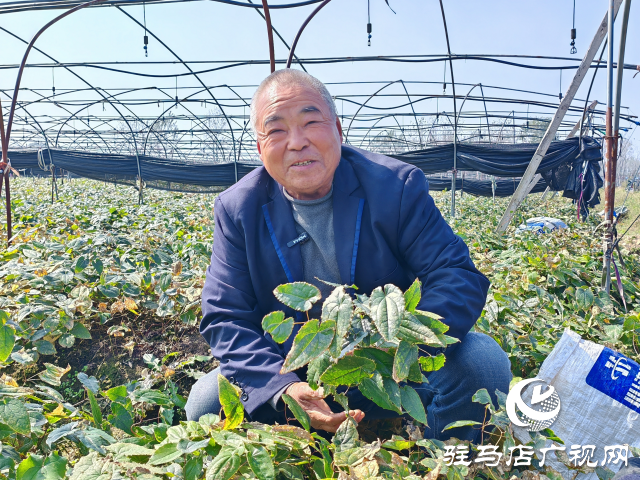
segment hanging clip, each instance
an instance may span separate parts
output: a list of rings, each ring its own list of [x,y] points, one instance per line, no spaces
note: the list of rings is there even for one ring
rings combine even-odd
[[[148,36],[146,35],[144,35],[144,47],[145,57],[148,57]]]
[[[576,29],[572,27],[571,32],[571,41],[570,46],[571,44],[570,54],[576,54],[577,52],[577,50],[575,46],[576,33]]]
[[[371,36],[372,30],[372,24],[370,23],[367,24],[368,41],[368,45],[370,48],[371,44],[371,42],[372,34]]]

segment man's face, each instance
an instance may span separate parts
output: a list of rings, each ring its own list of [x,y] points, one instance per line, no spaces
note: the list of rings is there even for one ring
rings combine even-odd
[[[256,114],[257,146],[260,157],[268,173],[287,190],[291,196],[298,199],[307,200],[320,198],[328,193],[332,184],[334,173],[339,163],[341,155],[342,132],[339,120],[335,118],[319,93],[306,86],[273,86],[264,91],[256,100]]]

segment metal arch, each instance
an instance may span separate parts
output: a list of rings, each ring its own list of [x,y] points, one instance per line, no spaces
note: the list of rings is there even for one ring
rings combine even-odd
[[[367,98],[364,103],[362,103],[356,112],[352,117],[346,132],[345,139],[345,143],[347,143],[350,130],[352,124],[354,120],[362,108],[364,108],[369,101],[379,93],[386,88],[392,85],[401,81],[402,80],[397,80],[388,83],[375,92]]]
[[[413,113],[420,142],[420,146],[422,147],[422,137],[420,131],[420,129],[414,107],[407,89],[404,80],[399,80],[402,84],[410,104]]]
[[[190,66],[186,63],[166,44],[150,30],[146,28],[146,31],[163,46],[183,64],[209,94],[223,114],[229,127],[232,139],[234,154],[236,149],[234,132],[229,118],[220,104],[217,99],[196,73],[192,70]],[[118,10],[119,10],[142,28],[145,28],[143,25],[119,6],[117,6]],[[234,156],[234,162],[236,162],[235,155]]]
[[[287,49],[290,50],[291,48],[273,25],[271,23],[271,27],[273,31],[278,37]],[[298,63],[304,72],[308,73],[306,69],[303,64],[298,57],[294,55],[295,58]],[[255,11],[266,21],[266,17],[265,16],[256,5]],[[249,3],[253,4],[252,0],[248,0]],[[270,8],[274,8],[272,5]]]
[[[143,155],[147,154],[146,153],[146,147],[148,140],[149,135],[155,125],[161,117],[165,115],[167,111],[174,107],[176,105],[171,105],[161,113],[148,128],[147,134],[143,148]],[[219,144],[222,151],[224,152],[224,149],[221,143],[213,133],[209,127],[203,122],[189,109],[183,105],[181,106],[190,113],[194,119],[202,124],[209,132],[212,139]],[[195,95],[205,90],[201,90],[185,98],[188,98]],[[161,89],[157,89],[165,95],[169,95]],[[166,154],[166,148],[165,151]]]
[[[307,25],[311,20],[322,8],[328,4],[332,0],[324,0],[307,18],[303,23],[298,31],[290,50],[286,65],[287,69],[291,67],[293,56],[295,52],[296,47],[302,33]],[[266,0],[262,0],[265,2],[266,4]]]
[[[487,123],[489,142],[490,144],[491,142],[491,132],[490,128],[488,112],[487,110],[485,97],[484,95],[482,83],[480,83],[481,95],[482,93],[484,107],[485,111],[485,116]]]
[[[68,123],[71,119],[76,118],[84,123],[84,121],[79,117],[77,117],[77,114],[84,110],[102,102],[107,101],[112,107],[113,105],[109,98],[114,98],[118,95],[123,95],[139,89],[132,89],[130,90],[123,91],[117,94],[106,96],[102,95],[103,100],[97,100],[85,105],[79,110],[75,112],[71,112],[65,108],[65,110],[71,115],[61,124],[56,137],[55,146],[58,147],[58,140],[63,127]],[[144,123],[140,118],[127,107],[125,106],[139,122]],[[124,120],[124,116],[116,109],[116,110]]]
[[[92,128],[88,123],[79,118],[80,121],[86,125],[92,131],[103,141],[108,149],[109,146],[99,133]],[[44,96],[37,92],[33,92],[41,96],[41,99],[36,102],[30,102],[26,105],[32,105],[38,103],[42,100],[49,100],[51,97]],[[71,114],[71,112],[65,107],[58,105],[58,107],[64,109],[67,113]],[[93,140],[94,143],[97,147],[99,144]],[[56,136],[56,148],[58,142]],[[22,108],[26,110],[23,104]],[[50,128],[53,129],[53,126]],[[32,91],[34,90],[29,90]]]
[[[91,1],[71,9],[57,17],[45,25],[45,27],[41,28],[34,38],[29,43],[11,32],[1,27],[1,29],[15,38],[29,45],[22,62],[21,67],[13,97],[12,104],[17,101],[17,95],[19,91],[19,84],[29,51],[32,47],[37,51],[58,64],[61,63],[38,48],[33,45],[41,33],[54,23],[68,15],[80,9],[103,0],[91,0]],[[95,91],[107,101],[108,100],[101,92],[82,77],[68,67],[63,67],[72,74]],[[122,118],[128,126],[133,136],[133,132],[128,121],[116,107],[109,102]],[[142,184],[142,179],[140,165],[136,146],[136,157],[138,170],[141,184]],[[3,147],[3,150],[8,150],[9,136],[5,134],[6,147]],[[139,193],[139,202],[144,201],[141,187]],[[10,122],[7,127],[9,131]],[[14,107],[12,107],[10,114]],[[10,231],[8,235],[10,238]],[[135,145],[135,137],[134,142]]]

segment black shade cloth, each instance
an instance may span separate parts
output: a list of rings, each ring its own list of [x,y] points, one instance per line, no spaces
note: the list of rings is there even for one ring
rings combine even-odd
[[[532,192],[538,192],[549,186],[552,190],[565,191],[564,195],[583,203],[585,207],[592,207],[600,203],[598,190],[602,185],[598,163],[602,158],[601,147],[596,140],[583,136],[581,148],[578,138],[552,142],[538,169],[545,181],[537,184]],[[178,159],[164,159],[147,156],[139,156],[141,174],[146,187],[176,191],[211,192],[220,191],[234,184],[237,178],[241,178],[260,164],[243,162],[233,163],[216,163],[194,162]],[[138,172],[136,156],[50,149],[32,150],[10,151],[12,166],[17,169],[48,170],[51,164],[78,176],[117,183],[136,185]],[[457,171],[475,171],[499,177],[511,177],[516,180],[496,179],[495,196],[512,196],[519,179],[524,173],[538,145],[534,144],[472,144],[460,143],[457,147]],[[448,144],[391,156],[419,167],[428,175],[450,171],[453,167],[453,144]],[[493,196],[492,181],[466,180],[458,177],[456,188],[475,195]],[[432,177],[428,179],[432,190],[451,189],[451,180]]]

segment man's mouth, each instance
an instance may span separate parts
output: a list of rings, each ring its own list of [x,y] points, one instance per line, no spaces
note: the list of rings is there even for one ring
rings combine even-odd
[[[309,160],[305,161],[301,161],[293,163],[292,166],[305,166],[309,165],[314,162],[312,160]]]

